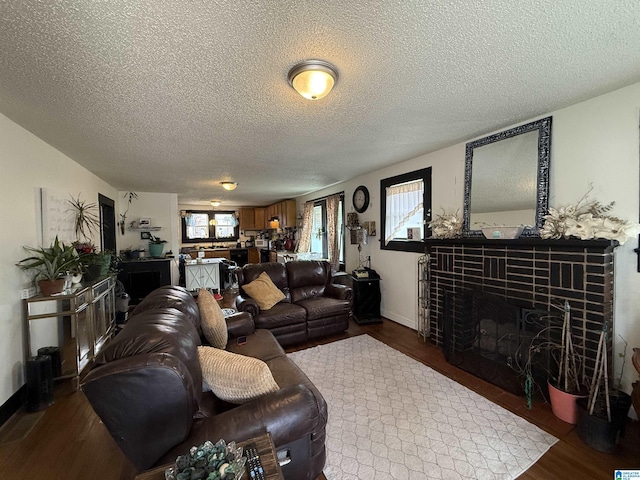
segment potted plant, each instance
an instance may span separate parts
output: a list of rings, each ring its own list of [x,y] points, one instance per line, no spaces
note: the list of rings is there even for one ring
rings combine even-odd
[[[128,198],[127,207],[124,213],[120,214],[121,219],[118,223],[120,228],[121,234],[124,235],[125,231],[126,220],[126,216],[129,210],[131,204],[133,200],[138,198],[137,193],[130,191],[124,193],[123,198]]]
[[[104,251],[94,251],[85,255],[83,258],[84,270],[85,271],[84,275],[89,280],[93,280],[108,274],[110,271],[113,254],[111,251],[106,250]]]
[[[551,407],[554,414],[562,420],[568,423],[575,424],[577,420],[576,399],[586,396],[585,380],[582,367],[583,361],[575,351],[571,325],[570,302],[564,301],[562,321],[558,321],[558,317],[551,315],[547,317],[547,325],[535,334],[527,345],[527,352],[524,364],[521,368],[517,362],[511,366],[524,375],[524,389],[527,400],[527,407],[531,408],[533,394],[541,372],[534,372],[534,366],[544,365],[547,370],[547,385]],[[521,358],[521,353],[517,352],[515,358]],[[542,387],[538,384],[537,388],[542,391]],[[543,361],[539,360],[544,355]]]
[[[66,245],[56,237],[50,248],[42,248],[24,247],[27,251],[32,252],[33,255],[23,259],[17,263],[18,267],[26,271],[31,271],[36,272],[32,280],[38,283],[40,290],[44,296],[49,296],[63,291],[65,282],[65,276],[71,271],[79,267],[81,260],[73,245]]]
[[[97,213],[97,203],[88,203],[88,201],[80,200],[79,195],[75,198],[71,197],[68,201],[70,205],[70,211],[74,212],[75,218],[74,222],[76,237],[78,240],[82,239],[86,241],[89,240],[94,231],[100,229],[100,221]]]
[[[165,243],[167,243],[166,240],[163,240],[158,237],[151,235],[149,245],[149,252],[151,257],[157,258],[162,257],[163,248]]]
[[[582,399],[577,402],[578,414],[577,431],[579,438],[594,449],[607,453],[614,451],[619,440],[624,434],[629,409],[633,400],[630,395],[619,389],[626,360],[626,352],[627,342],[623,340],[625,344],[624,353],[621,355],[623,362],[617,384],[613,389],[609,385],[607,344],[608,328],[607,324],[603,324],[598,346],[595,369],[591,380],[588,398]]]

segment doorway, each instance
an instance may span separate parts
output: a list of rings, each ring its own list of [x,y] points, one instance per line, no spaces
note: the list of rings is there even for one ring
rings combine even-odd
[[[101,229],[100,233],[101,241],[101,250],[106,251],[108,250],[116,253],[116,233],[115,210],[115,201],[101,194],[99,194],[99,201],[100,223]]]

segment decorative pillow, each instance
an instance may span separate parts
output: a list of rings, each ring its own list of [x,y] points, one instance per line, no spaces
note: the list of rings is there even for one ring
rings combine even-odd
[[[237,404],[242,404],[279,389],[267,364],[262,360],[206,346],[198,346],[198,353],[203,375],[203,379],[217,397],[225,401]]]
[[[262,272],[256,279],[248,284],[242,286],[243,290],[252,298],[256,301],[261,310],[268,310],[285,298],[284,293],[276,287],[266,272]]]
[[[200,312],[201,328],[205,337],[212,346],[218,348],[225,349],[228,339],[227,327],[222,310],[212,295],[207,289],[201,288],[198,295],[198,304]]]

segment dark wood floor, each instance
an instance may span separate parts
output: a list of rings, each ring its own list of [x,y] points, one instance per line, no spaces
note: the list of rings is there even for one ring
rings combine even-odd
[[[287,349],[293,351],[365,333],[431,367],[539,426],[560,439],[540,460],[519,478],[527,480],[545,480],[558,478],[613,479],[614,469],[640,469],[640,421],[631,423],[616,455],[602,454],[584,445],[569,425],[555,418],[546,404],[535,405],[532,410],[527,410],[522,399],[456,368],[446,363],[440,349],[421,340],[413,330],[385,320],[383,324],[364,326],[352,324],[347,332],[324,340]],[[110,480],[131,480],[135,475],[135,469],[120,451],[104,426],[95,415],[81,392],[67,393],[61,387],[56,393],[56,403],[45,411],[45,415],[27,438],[0,447],[0,477],[15,480],[89,479]]]

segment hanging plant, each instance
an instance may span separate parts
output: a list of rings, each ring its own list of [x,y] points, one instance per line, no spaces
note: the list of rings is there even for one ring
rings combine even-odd
[[[78,241],[82,240],[86,241],[91,239],[93,233],[99,229],[100,225],[100,221],[97,212],[97,203],[89,203],[85,200],[81,200],[79,194],[76,198],[72,197],[68,202],[71,207],[67,210],[75,214],[75,220],[74,224],[76,237]]]
[[[122,236],[125,232],[126,216],[129,210],[131,204],[133,200],[138,198],[137,193],[130,191],[124,193],[123,198],[128,198],[127,207],[124,213],[120,214],[121,220],[122,221],[118,222]]]

